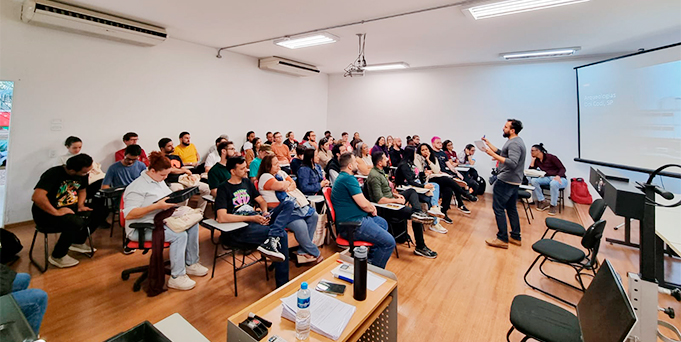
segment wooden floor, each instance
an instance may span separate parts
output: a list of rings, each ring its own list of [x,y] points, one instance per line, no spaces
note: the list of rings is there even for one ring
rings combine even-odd
[[[504,250],[487,247],[483,240],[495,236],[496,228],[491,206],[491,195],[475,203],[466,203],[473,213],[467,216],[454,209],[449,212],[455,223],[447,226],[449,233],[445,235],[426,231],[426,244],[440,254],[435,261],[416,256],[405,245],[399,246],[400,258],[392,257],[386,268],[397,275],[399,283],[399,341],[503,341],[510,326],[508,313],[514,295],[527,294],[551,301],[548,297],[528,288],[523,281],[523,274],[536,256],[530,246],[543,234],[546,212],[534,211],[535,219],[530,226],[520,206],[523,246]],[[215,278],[197,278],[197,288],[187,292],[172,290],[150,299],[144,292],[131,292],[135,275],[128,281],[121,281],[120,274],[123,269],[148,263],[148,255],[136,254],[126,256],[121,253],[121,230],[117,226],[112,239],[108,230],[98,230],[94,235],[95,244],[99,250],[93,259],[74,254],[82,263],[76,267],[68,269],[49,268],[43,275],[29,262],[28,253],[34,228],[30,224],[10,228],[22,241],[24,248],[13,268],[20,272],[28,272],[33,276],[32,287],[44,289],[49,295],[48,307],[40,333],[48,342],[69,341],[102,341],[145,320],[155,323],[177,311],[211,341],[225,341],[227,318],[274,289],[274,280],[265,281],[263,266],[255,266],[239,273],[239,298],[234,297],[231,265],[219,260]],[[599,258],[611,261],[626,283],[626,272],[638,272],[638,250],[603,242]],[[530,275],[531,281],[545,289],[576,302],[581,294],[541,277],[538,271]],[[208,231],[202,228],[200,238],[202,264],[211,266],[213,248]],[[612,230],[622,220],[608,211],[606,237],[621,237],[624,229]],[[681,281],[681,262],[671,260],[667,265],[668,280]],[[575,282],[570,268],[550,264],[549,271],[566,280]],[[559,217],[579,221],[577,210],[567,207]],[[660,305],[672,307],[681,314],[681,304],[660,296]],[[305,271],[306,267],[297,268],[291,265],[291,278]],[[579,239],[562,236],[560,240],[579,245]],[[322,249],[325,256],[337,251],[332,245]],[[37,255],[42,255],[43,243],[37,243]],[[512,341],[520,341],[520,334],[512,336]],[[53,235],[49,244],[56,242]]]

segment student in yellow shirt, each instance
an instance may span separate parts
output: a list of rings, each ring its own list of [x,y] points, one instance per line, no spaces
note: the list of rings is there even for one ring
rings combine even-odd
[[[197,165],[199,160],[200,160],[200,156],[194,144],[190,142],[191,137],[189,132],[183,132],[179,134],[180,141],[180,145],[176,146],[173,154],[180,157],[184,165],[194,166]]]

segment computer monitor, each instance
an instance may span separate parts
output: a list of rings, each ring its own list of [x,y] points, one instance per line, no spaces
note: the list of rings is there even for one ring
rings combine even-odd
[[[622,285],[621,279],[612,266],[609,261],[605,260],[577,306],[577,314],[581,330],[583,342],[623,342],[628,337],[636,322],[637,318],[631,303]]]

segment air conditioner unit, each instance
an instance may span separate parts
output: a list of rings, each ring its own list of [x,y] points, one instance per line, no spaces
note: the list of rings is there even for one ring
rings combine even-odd
[[[75,6],[47,0],[27,0],[23,3],[21,17],[24,22],[68,31],[143,46],[154,46],[166,40],[167,34],[164,28],[162,28],[115,16]]]
[[[267,70],[286,74],[296,76],[305,77],[319,74],[320,70],[315,66],[299,62],[278,57],[268,57],[259,59],[259,68],[263,70]]]

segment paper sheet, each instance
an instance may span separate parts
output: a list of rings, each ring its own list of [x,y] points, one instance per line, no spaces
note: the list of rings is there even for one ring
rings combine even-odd
[[[334,340],[338,339],[346,327],[355,311],[356,307],[329,296],[327,296],[312,289],[310,301],[311,325],[311,330],[326,337]],[[295,322],[295,318],[297,310],[297,292],[292,295],[282,299],[282,317]]]
[[[374,291],[384,283],[385,283],[386,279],[368,270],[367,283],[367,290]],[[330,272],[335,276],[340,274],[347,278],[354,280],[354,267],[350,264],[347,270],[341,270],[341,265],[339,265]]]

